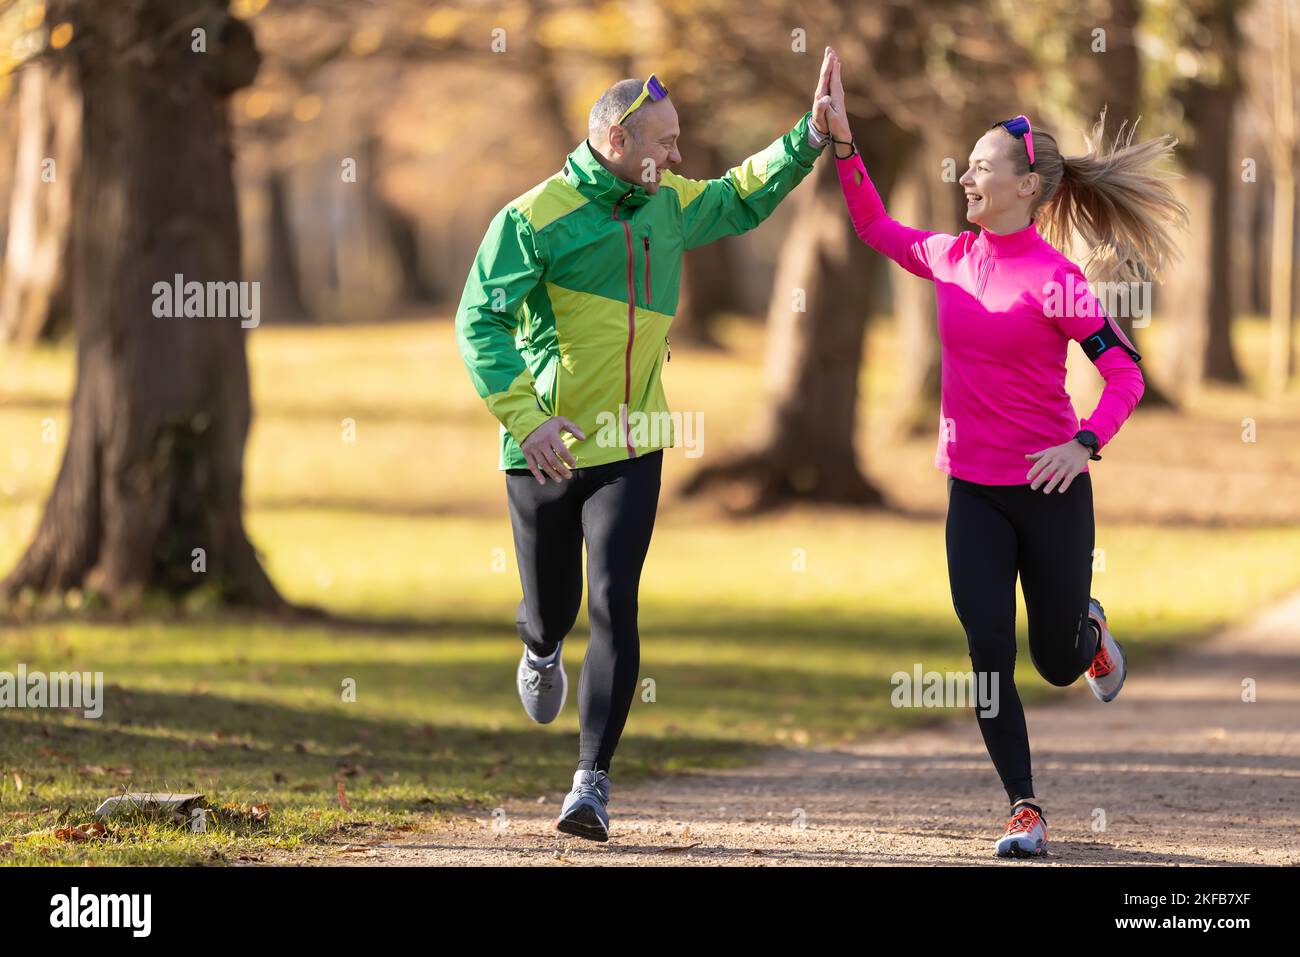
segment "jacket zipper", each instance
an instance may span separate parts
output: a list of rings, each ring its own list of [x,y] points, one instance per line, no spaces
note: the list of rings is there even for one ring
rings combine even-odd
[[[985,262],[981,267],[977,297],[982,298],[991,270],[993,260],[991,256],[986,256]]]
[[[650,255],[650,240],[648,235],[643,237],[645,261],[644,284],[646,301],[648,307],[652,304],[651,295],[651,278]]]
[[[621,202],[631,194],[631,190],[613,206],[613,219],[624,227],[627,251],[628,321],[628,336],[625,354],[625,393],[622,420],[625,443],[630,457],[635,457],[635,450],[631,447],[628,420],[630,416],[631,355],[635,332],[634,254],[631,228],[627,222],[618,220],[617,212]]]

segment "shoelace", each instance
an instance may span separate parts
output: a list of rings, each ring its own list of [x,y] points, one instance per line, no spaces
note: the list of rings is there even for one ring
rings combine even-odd
[[[1107,675],[1114,669],[1114,665],[1108,653],[1103,638],[1103,642],[1093,661],[1088,670],[1089,676],[1095,678]]]
[[[550,691],[553,685],[555,670],[552,669],[545,672],[534,670],[527,680],[525,686],[530,692],[535,692],[541,689],[545,691]]]
[[[596,797],[603,804],[606,800],[604,793],[597,783],[590,783],[583,781],[576,785],[575,790],[580,798],[589,797]],[[596,781],[601,780],[597,777]]]
[[[1008,825],[1006,833],[1009,834],[1032,830],[1038,819],[1038,814],[1031,808],[1023,808],[1015,813]]]

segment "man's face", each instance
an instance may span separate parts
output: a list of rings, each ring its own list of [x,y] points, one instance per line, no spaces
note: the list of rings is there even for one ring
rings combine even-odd
[[[672,169],[682,162],[677,146],[679,131],[678,116],[670,99],[666,98],[656,102],[644,102],[633,115],[638,116],[638,124],[634,134],[619,126],[610,127],[611,152],[617,165],[617,173],[623,179],[640,184],[651,195],[658,191],[663,171]]]

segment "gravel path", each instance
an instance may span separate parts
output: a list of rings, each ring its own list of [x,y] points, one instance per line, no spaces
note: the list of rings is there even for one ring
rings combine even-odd
[[[504,827],[490,816],[464,817],[367,846],[317,848],[275,863],[381,865],[752,865],[993,864],[1009,866],[1182,864],[1300,864],[1300,598],[1300,593],[1147,673],[1132,673],[1117,701],[1105,706],[1092,697],[1083,678],[1056,702],[1027,708],[1036,786],[1047,816],[1050,856],[1034,862],[998,861],[991,848],[1006,822],[1005,804],[972,715],[965,712],[940,727],[895,735],[849,748],[776,750],[761,764],[737,770],[690,773],[622,789],[614,781],[611,842],[602,845],[569,838],[550,829],[562,795],[506,803]],[[1258,702],[1242,702],[1242,679],[1257,679]]]

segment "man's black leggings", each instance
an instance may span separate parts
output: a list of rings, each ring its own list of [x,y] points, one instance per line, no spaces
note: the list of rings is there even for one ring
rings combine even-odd
[[[1085,472],[1075,477],[1066,493],[1034,491],[1028,485],[986,486],[950,477],[946,537],[950,584],[955,610],[965,630],[975,673],[996,672],[997,714],[986,718],[977,710],[977,718],[986,746],[1011,802],[1034,796],[1026,721],[1013,679],[1016,656],[1015,583],[1018,572],[1026,605],[1031,659],[1039,672],[1051,685],[1069,686],[1090,666],[1098,643],[1088,617],[1095,530],[1090,476]]]
[[[635,694],[639,665],[638,600],[639,580],[654,526],[661,478],[662,450],[617,462],[573,470],[570,480],[539,484],[527,469],[507,469],[507,491],[523,594],[516,619],[521,638],[538,658],[550,655],[575,624],[582,597],[582,548],[586,539],[590,638],[578,688],[580,735],[579,769],[608,771]]]

